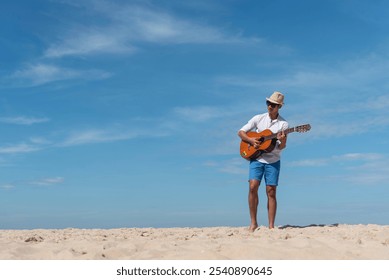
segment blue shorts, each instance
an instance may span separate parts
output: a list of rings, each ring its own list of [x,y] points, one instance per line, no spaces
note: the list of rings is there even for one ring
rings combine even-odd
[[[250,160],[249,175],[249,180],[256,180],[261,181],[264,176],[266,185],[271,186],[277,186],[278,184],[279,175],[280,171],[280,161],[278,161],[274,163],[269,164],[260,162],[256,160],[252,160],[251,162]]]

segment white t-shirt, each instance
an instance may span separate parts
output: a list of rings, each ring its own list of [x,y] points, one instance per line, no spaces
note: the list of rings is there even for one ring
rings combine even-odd
[[[255,116],[249,120],[247,124],[243,126],[240,130],[242,130],[246,132],[251,131],[260,132],[266,129],[270,129],[273,133],[277,133],[283,130],[287,130],[289,126],[288,122],[279,115],[277,119],[273,120],[272,121],[268,113],[263,113],[265,114],[260,114]],[[280,142],[278,139],[275,147],[272,152],[264,153],[256,159],[259,161],[265,163],[273,163],[279,161],[281,155],[281,151],[278,147]]]

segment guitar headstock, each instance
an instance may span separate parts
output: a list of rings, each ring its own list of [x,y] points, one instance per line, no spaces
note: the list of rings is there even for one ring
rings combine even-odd
[[[295,129],[295,131],[301,133],[309,131],[311,129],[311,125],[310,124],[306,124],[304,125],[296,126]]]

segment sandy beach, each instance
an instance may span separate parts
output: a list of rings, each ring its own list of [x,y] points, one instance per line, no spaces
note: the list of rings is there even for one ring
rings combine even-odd
[[[96,260],[105,259],[118,260],[122,259],[141,260],[202,260],[209,259],[214,260],[269,259],[283,260],[287,259],[304,260],[357,260],[361,259],[389,260],[389,226],[373,225],[351,225],[341,224],[333,225],[283,226],[272,230],[265,227],[259,227],[255,232],[251,233],[244,227],[173,228],[130,228],[108,229],[77,229],[73,228],[63,229],[9,230],[0,230],[0,260]]]

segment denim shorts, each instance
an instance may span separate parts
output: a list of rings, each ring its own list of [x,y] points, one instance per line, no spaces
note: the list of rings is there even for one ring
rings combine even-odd
[[[249,180],[256,180],[261,181],[264,176],[266,185],[271,186],[277,186],[278,184],[279,175],[280,171],[280,161],[278,161],[274,163],[269,164],[267,163],[263,163],[256,160],[252,160],[251,162],[250,160],[249,175]]]

